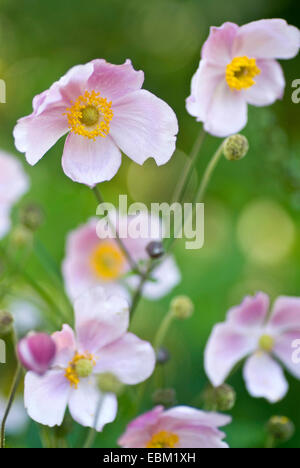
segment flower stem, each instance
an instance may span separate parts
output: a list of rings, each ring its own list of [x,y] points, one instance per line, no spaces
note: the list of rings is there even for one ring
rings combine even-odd
[[[195,141],[189,158],[184,169],[183,175],[180,182],[177,186],[172,198],[172,202],[182,202],[184,196],[194,168],[200,150],[205,137],[205,132],[202,128]]]
[[[212,175],[217,165],[223,154],[223,141],[214,154],[209,163],[205,171],[198,190],[194,199],[194,203],[199,203],[203,198],[205,194]]]
[[[155,268],[156,264],[155,262],[151,261],[147,269],[144,273],[140,273],[140,281],[138,286],[133,296],[132,302],[130,310],[130,316],[132,320],[132,318],[135,312],[142,295],[143,288],[149,277],[154,268]]]
[[[199,188],[193,200],[193,207],[189,215],[185,221],[186,223],[189,221],[190,217],[194,215],[196,204],[202,202],[204,197],[209,183],[212,175],[217,165],[223,154],[223,141],[212,157],[206,168],[202,178],[200,184]],[[179,230],[178,230],[173,237],[166,248],[166,252],[170,251],[176,241]]]
[[[157,350],[161,347],[166,336],[168,330],[174,318],[174,315],[171,309],[165,316],[158,330],[154,339],[154,349]]]
[[[8,401],[3,418],[1,425],[1,435],[0,448],[5,448],[5,427],[8,416],[14,400],[17,389],[18,386],[22,376],[22,368],[19,362],[17,366],[17,367],[10,392]]]
[[[133,271],[137,271],[140,275],[140,271],[136,263],[133,259],[125,245],[122,240],[119,236],[118,232],[115,226],[113,226],[111,221],[109,217],[108,216],[108,221],[113,230],[116,234],[116,241],[127,259]],[[92,188],[92,189],[99,204],[105,203],[105,202],[99,189],[96,185],[95,187]]]

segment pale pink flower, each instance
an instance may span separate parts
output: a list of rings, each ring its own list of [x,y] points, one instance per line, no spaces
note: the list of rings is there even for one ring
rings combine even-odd
[[[29,181],[27,175],[26,175],[20,162],[13,156],[2,151],[0,151],[0,238],[4,236],[8,231],[11,225],[10,218],[10,212],[12,207],[29,188]]]
[[[148,157],[153,157],[158,165],[165,164],[171,157],[175,149],[178,126],[176,115],[166,103],[151,93],[143,89],[144,73],[133,69],[130,60],[121,65],[113,65],[102,59],[97,59],[86,64],[73,67],[58,81],[45,91],[33,99],[33,113],[19,120],[14,130],[15,143],[18,150],[25,153],[27,161],[32,165],[36,164],[57,141],[68,132],[62,159],[64,173],[73,180],[91,186],[110,179],[117,173],[121,163],[121,151],[139,164],[143,164]]]
[[[118,441],[119,445],[125,448],[228,448],[228,445],[222,440],[226,435],[217,428],[231,423],[231,417],[215,413],[206,412],[186,406],[179,406],[165,411],[162,406],[158,406],[137,418],[128,425],[125,432]]]
[[[215,326],[207,344],[205,352],[205,368],[208,376],[214,386],[218,386],[223,383],[235,365],[249,355],[244,366],[244,377],[248,391],[253,397],[263,397],[273,403],[278,401],[284,397],[288,390],[288,385],[281,367],[277,360],[281,361],[284,365],[296,378],[300,379],[300,365],[293,361],[293,345],[294,340],[300,339],[300,298],[282,296],[277,299],[269,316],[268,317],[269,297],[263,293],[258,293],[253,297],[247,296],[240,305],[229,310],[226,321]]]
[[[104,425],[114,420],[117,412],[117,397],[111,393],[101,394],[97,384],[97,376],[106,373],[114,374],[120,382],[129,385],[134,385],[143,381],[152,374],[155,364],[155,352],[148,342],[143,341],[133,334],[128,332],[129,318],[128,304],[125,299],[115,296],[107,297],[103,289],[98,287],[87,292],[75,301],[75,333],[68,325],[64,325],[61,331],[52,335],[57,347],[56,357],[50,369],[43,377],[29,371],[25,378],[25,406],[30,417],[40,423],[51,427],[62,423],[67,406],[75,421],[84,426],[95,427],[100,432]],[[97,408],[101,408],[96,422]]]
[[[107,231],[102,232],[101,228],[97,228],[98,218],[93,218],[85,224],[76,229],[69,234],[66,247],[66,254],[63,264],[63,273],[66,289],[70,298],[74,299],[88,288],[98,285],[102,285],[112,294],[121,294],[129,300],[128,288],[135,290],[140,280],[138,274],[128,274],[131,268],[124,254],[113,237],[106,238]],[[180,273],[173,257],[169,256],[163,260],[159,266],[152,272],[151,279],[144,285],[143,295],[150,299],[157,299],[167,294],[179,283],[181,278]],[[124,216],[119,219],[119,226],[124,225],[128,237],[121,240],[133,259],[141,269],[145,269],[149,258],[145,248],[153,238],[130,238],[130,222],[136,220],[134,216],[129,217]],[[159,232],[160,226],[159,219],[149,218],[147,214],[140,214],[138,217],[142,224],[151,220],[154,231]]]
[[[264,19],[247,24],[240,27],[234,23],[226,22],[220,27],[212,27],[209,36],[202,49],[202,56],[199,67],[192,79],[191,94],[187,100],[186,105],[188,112],[204,124],[204,129],[215,136],[224,137],[240,131],[247,124],[247,104],[258,106],[265,106],[271,104],[283,96],[285,84],[284,76],[281,67],[275,59],[289,59],[297,55],[300,45],[300,33],[297,28],[289,25],[283,19]]]

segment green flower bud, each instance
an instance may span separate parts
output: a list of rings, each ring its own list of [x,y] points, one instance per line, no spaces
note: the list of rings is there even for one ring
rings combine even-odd
[[[79,378],[84,378],[88,377],[92,373],[94,365],[93,361],[92,361],[89,359],[83,359],[85,358],[78,360],[75,365],[75,370]]]
[[[223,151],[224,155],[227,160],[232,161],[239,160],[245,157],[249,149],[249,145],[248,141],[246,137],[240,134],[236,134],[236,135],[229,136],[225,141],[223,145]]]
[[[194,305],[190,298],[187,296],[177,296],[172,300],[171,305],[171,310],[175,317],[182,320],[187,319],[191,317],[194,311]]]
[[[203,396],[205,405],[205,409],[209,411],[230,411],[234,407],[236,400],[236,392],[232,387],[227,384],[223,384],[222,386],[216,387],[209,386],[205,391]]]
[[[9,333],[13,330],[13,323],[14,321],[12,316],[9,312],[0,310],[0,335],[5,335]]]
[[[98,387],[102,392],[107,393],[114,393],[117,395],[121,394],[122,391],[125,385],[121,382],[119,380],[114,374],[108,372],[106,373],[100,374],[98,378]]]
[[[31,231],[35,231],[40,227],[43,222],[44,218],[44,215],[42,210],[39,205],[35,204],[34,202],[23,207],[20,212],[20,223]]]
[[[285,442],[291,439],[295,431],[294,423],[288,418],[284,416],[273,416],[267,424],[267,430],[269,434],[273,437],[276,442]]]
[[[32,232],[27,228],[25,226],[19,225],[14,228],[11,234],[11,240],[12,244],[16,247],[23,247],[27,245],[31,242],[32,242]]]
[[[154,404],[157,405],[162,405],[166,407],[170,407],[175,405],[176,403],[176,393],[175,389],[171,388],[167,388],[163,389],[158,389],[153,393],[152,398]]]

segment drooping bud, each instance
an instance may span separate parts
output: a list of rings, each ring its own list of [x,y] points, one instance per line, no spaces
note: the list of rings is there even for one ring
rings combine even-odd
[[[157,364],[163,365],[167,363],[170,359],[170,355],[169,351],[165,348],[164,347],[160,347],[157,351],[156,356],[156,360]]]
[[[291,439],[295,431],[294,423],[288,418],[284,416],[274,416],[267,422],[267,430],[270,436],[278,443],[287,441]]]
[[[187,296],[182,295],[184,296],[178,296],[173,299],[171,303],[171,310],[173,314],[177,319],[181,319],[182,320],[187,319],[191,317],[194,311],[194,305],[190,298]]]
[[[157,259],[163,256],[164,252],[164,248],[162,242],[160,241],[152,241],[147,245],[146,250],[150,258],[155,259]]]
[[[234,407],[236,400],[236,392],[232,387],[227,384],[223,384],[218,387],[214,387],[210,385],[204,392],[203,396],[204,400],[205,408],[208,411],[230,411]]]
[[[8,334],[12,331],[13,327],[13,323],[14,321],[12,316],[9,312],[0,310],[0,335],[4,335]]]
[[[56,351],[56,345],[54,341],[51,336],[45,333],[33,333],[24,338],[20,340],[17,346],[17,352],[19,359],[21,363],[26,369],[34,372],[42,376],[50,367],[55,357]]]
[[[152,398],[154,404],[157,405],[162,405],[165,407],[170,407],[175,405],[176,403],[176,393],[175,389],[171,388],[165,388],[161,389],[158,389],[153,393]]]
[[[43,223],[44,217],[43,211],[39,205],[34,203],[30,203],[23,207],[20,212],[20,220],[21,224],[31,231],[36,231],[41,225]]]
[[[98,377],[98,387],[102,392],[107,393],[113,393],[117,395],[120,395],[125,385],[121,382],[119,380],[114,374],[108,372],[106,373],[100,374]]]
[[[245,157],[249,149],[249,145],[248,141],[246,137],[240,134],[236,134],[236,135],[229,136],[225,141],[223,145],[223,153],[227,160],[232,161],[239,160]]]

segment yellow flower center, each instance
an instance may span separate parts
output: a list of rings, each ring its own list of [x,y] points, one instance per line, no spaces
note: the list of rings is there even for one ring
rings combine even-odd
[[[124,270],[124,267],[126,262],[125,257],[119,248],[114,242],[108,241],[102,241],[93,252],[90,259],[91,265],[94,272],[103,280],[107,281],[111,281],[119,278]]]
[[[146,448],[174,448],[177,443],[178,445],[179,439],[179,438],[177,434],[172,433],[165,431],[161,431],[155,434],[154,434],[152,438],[148,442],[146,446]]]
[[[266,335],[262,335],[259,340],[259,345],[260,349],[267,352],[271,352],[275,344],[274,339],[272,336],[265,334]]]
[[[227,83],[232,90],[240,90],[249,88],[255,84],[255,82],[253,79],[256,75],[260,74],[260,70],[257,66],[254,58],[249,59],[246,55],[242,57],[235,57],[232,62],[227,65],[226,70],[226,79]]]
[[[110,127],[110,123],[113,117],[113,112],[111,108],[111,102],[108,102],[106,98],[101,97],[100,92],[90,91],[92,92],[86,91],[83,96],[79,96],[76,101],[71,103],[71,107],[66,109],[66,113],[70,130],[76,134],[81,135],[87,138],[95,140],[97,136],[106,137],[109,133]]]
[[[80,354],[76,352],[76,353],[65,371],[65,375],[66,379],[70,381],[70,386],[77,389],[80,378],[85,378],[89,376],[92,372],[93,368],[96,363],[92,355],[88,353],[84,354]]]

